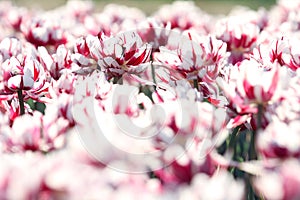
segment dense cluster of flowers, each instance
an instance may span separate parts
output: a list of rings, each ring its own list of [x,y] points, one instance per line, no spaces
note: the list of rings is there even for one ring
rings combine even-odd
[[[256,11],[241,7],[234,9],[227,16],[219,17],[208,14],[189,1],[179,1],[164,6],[148,17],[139,9],[113,4],[107,6],[100,12],[95,12],[92,1],[68,1],[64,6],[48,11],[41,11],[18,7],[8,1],[0,1],[0,199],[219,199],[250,199],[254,198],[273,199],[300,199],[300,0],[280,0],[268,11],[262,8]]]

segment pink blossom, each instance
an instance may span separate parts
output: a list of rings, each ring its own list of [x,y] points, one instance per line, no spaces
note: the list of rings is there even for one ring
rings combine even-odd
[[[205,174],[200,173],[195,175],[193,179],[190,187],[183,187],[180,193],[180,199],[187,199],[185,198],[192,199],[228,199],[226,198],[235,199],[242,199],[245,191],[245,184],[239,180],[235,180],[232,175],[224,170],[221,170],[216,172],[211,178]],[[219,190],[215,191],[215,188],[220,188]],[[200,191],[199,188],[203,188]]]
[[[209,15],[196,6],[197,3],[179,1],[163,6],[151,14],[135,8],[113,4],[105,6],[102,11],[98,11],[92,1],[80,1],[74,0],[54,9],[37,11],[14,5],[10,2],[0,2],[0,59],[0,199],[192,199],[250,199],[258,197],[265,199],[299,199],[300,115],[300,60],[299,41],[300,25],[299,2],[291,0],[280,0],[268,11],[263,8],[256,10],[240,7],[234,9],[226,16]],[[251,186],[255,194],[250,193]]]
[[[287,33],[290,32],[294,32],[299,30],[299,15],[298,11],[299,7],[300,7],[299,2],[295,1],[285,0],[282,0],[278,1],[277,5],[272,8],[269,14],[270,22],[270,26],[278,27],[278,29]]]
[[[253,49],[253,58],[265,65],[269,65],[271,63],[278,62],[282,67],[286,63],[283,58],[284,58],[287,53],[288,55],[290,51],[288,47],[288,42],[287,38],[283,37],[280,38],[276,39],[275,39],[269,44],[265,44],[263,43],[259,45],[258,46],[258,47]]]
[[[30,14],[27,9],[20,7],[13,7],[9,9],[8,8],[8,12],[6,16],[7,21],[10,26],[16,31],[20,31],[20,29],[22,22],[28,18],[29,18]]]
[[[154,50],[152,51],[156,51],[158,50],[160,46],[164,46],[167,44],[171,30],[170,29],[170,24],[164,25],[159,21],[154,19],[155,18],[151,18],[147,20],[140,23],[140,25],[138,25],[138,32],[144,42],[150,43],[152,47]]]
[[[279,76],[279,70],[276,63],[270,71],[264,71],[262,67],[261,69],[259,64],[250,60],[251,61],[243,61],[239,67],[241,70],[241,78],[237,82],[237,89],[240,95],[247,101],[251,102],[255,102],[261,103],[271,101],[275,96],[277,89],[278,82]],[[257,82],[257,76],[262,77]]]
[[[236,17],[230,17],[232,18],[224,19],[220,20],[216,25],[215,29],[217,38],[227,43],[227,49],[230,53],[231,51],[230,61],[234,64],[243,60],[244,58],[244,54],[247,53],[251,52],[251,50],[255,47],[257,38],[258,38],[259,33],[259,29],[257,25],[250,23],[244,23]]]
[[[88,56],[90,53],[89,47],[87,42],[85,38],[81,37],[77,39],[76,42],[74,49],[76,53],[79,53],[83,55],[84,56]]]
[[[253,10],[247,7],[241,6],[237,6],[233,8],[228,15],[231,17],[236,17],[241,19],[245,23],[251,23],[257,25],[260,29],[261,30],[265,28],[268,25],[269,19],[268,11],[265,8],[261,7],[257,9],[259,10]]]
[[[155,59],[164,65],[172,69],[177,70],[185,75],[189,79],[193,79],[193,77],[198,76],[202,78],[206,75],[211,78],[215,78],[218,73],[218,65],[221,59],[225,57],[226,48],[226,44],[212,36],[199,37],[198,35],[193,32],[187,32],[189,31],[183,33],[183,36],[181,36],[177,51],[172,51],[162,48],[160,50],[161,53],[155,54]]]
[[[299,124],[297,121],[291,122],[287,124],[281,122],[275,121],[267,126],[267,128],[259,133],[259,137],[257,139],[257,145],[259,150],[264,157],[271,158],[279,158],[294,157],[298,157],[300,152],[300,137]]]
[[[26,114],[16,118],[13,123],[12,128],[13,133],[7,138],[6,145],[7,151],[12,152],[33,151],[37,151],[46,152],[63,147],[65,140],[65,132],[67,131],[68,123],[65,119],[54,116],[49,113],[44,117],[40,112],[36,111],[32,115]]]
[[[29,19],[25,21],[21,24],[21,31],[24,35],[28,42],[32,43],[36,46],[40,46],[51,45],[57,46],[61,44],[65,44],[67,41],[67,39],[64,31],[58,24],[53,21],[48,19],[39,18],[35,18]]]
[[[36,59],[29,57],[25,57],[24,60],[20,61],[15,57],[11,57],[11,58],[5,61],[2,66],[4,70],[4,74],[3,76],[5,85],[5,89],[0,93],[3,95],[13,94],[19,90],[22,90],[25,94],[25,98],[39,99],[43,95],[47,92],[49,84],[47,81],[44,69],[41,65]]]
[[[226,82],[220,78],[218,78],[219,85],[220,85],[225,93],[225,95],[228,99],[229,103],[227,106],[230,110],[232,117],[231,121],[228,127],[235,126],[242,124],[247,121],[249,122],[250,118],[253,113],[257,113],[257,109],[258,105],[262,105],[264,108],[270,104],[274,103],[278,99],[280,98],[281,88],[279,81],[280,77],[280,70],[278,64],[275,62],[274,64],[265,66],[261,64],[255,60],[250,59],[242,61],[239,66],[231,66],[231,68],[226,76],[230,76],[228,82]],[[266,120],[263,115],[263,120],[262,124],[266,125]]]
[[[52,87],[51,88],[55,94],[50,93],[50,96],[58,96],[61,94],[74,94],[75,86],[75,82],[77,78],[76,75],[69,70],[63,70],[62,69],[60,78],[57,80],[53,80],[51,84]]]
[[[22,19],[27,17],[29,13],[26,8],[22,7],[18,7],[13,5],[10,1],[2,1],[1,4],[1,8],[5,8],[3,9],[1,9],[0,14],[1,17],[7,19],[0,23],[5,26],[5,27],[15,31],[19,31],[20,29],[20,25],[22,21]]]
[[[291,70],[296,71],[300,66],[300,48],[299,50],[300,40],[298,39],[290,39],[289,42],[289,50],[288,52],[284,52],[284,54],[282,55],[284,62]]]
[[[71,16],[71,17],[75,17],[76,20],[80,21],[84,20],[84,18],[88,16],[93,10],[93,5],[92,1],[85,1],[71,0],[73,1],[68,1],[65,5],[68,11]]]
[[[145,19],[145,15],[142,11],[138,9],[133,7],[129,7],[122,5],[112,4],[108,4],[110,5],[105,6],[102,12],[96,16],[96,18],[100,25],[102,31],[107,35],[114,34],[114,35],[122,31],[127,31],[131,29],[128,27],[134,27],[139,23]]]
[[[125,73],[139,73],[144,70],[142,64],[148,62],[151,50],[151,46],[143,43],[141,39],[136,32],[125,32],[113,37],[100,41],[99,49],[96,49],[96,51],[99,51],[101,57],[98,61],[98,64],[102,70],[108,73],[109,77],[114,76],[120,76]]]
[[[235,79],[234,77],[229,80],[229,84],[224,82],[223,88],[230,99],[230,100],[234,102],[238,105],[242,106],[242,104],[247,105],[254,103],[266,103],[273,100],[278,94],[279,87],[278,86],[279,73],[279,69],[276,63],[270,67],[271,69],[266,70],[261,64],[254,60],[245,60],[237,67],[236,72],[230,72],[233,73],[237,73]],[[261,77],[260,79],[257,79],[257,75]]]
[[[274,110],[268,112],[274,113],[275,116],[281,121],[287,123],[294,121],[298,119],[299,119],[300,113],[300,109],[296,106],[300,101],[300,96],[298,92],[300,85],[300,77],[298,72],[295,77],[290,77],[290,75],[287,76],[283,76],[282,79],[284,79],[286,84],[287,85],[283,86],[284,90],[281,95],[280,101],[270,108]]]
[[[56,53],[55,53],[51,55],[50,56],[45,47],[39,47],[38,49],[40,56],[41,63],[43,64],[52,77],[53,78],[56,80],[59,78],[63,69],[70,69],[72,65],[71,51],[67,49],[64,45],[59,45],[57,49],[56,48]]]
[[[170,5],[165,5],[160,8],[154,15],[154,18],[158,19],[158,20],[163,22],[166,26],[169,22],[171,25],[171,29],[177,28],[181,30],[182,31],[190,29],[194,29],[198,32],[200,33],[207,34],[210,30],[210,24],[208,24],[212,21],[210,16],[200,9],[192,2],[177,1]],[[194,20],[196,18],[200,18],[204,20]]]
[[[1,41],[0,46],[0,53],[2,62],[3,62],[13,56],[18,56],[22,51],[22,46],[21,41],[15,38],[5,38]]]
[[[291,159],[282,162],[277,168],[269,170],[267,168],[262,175],[256,178],[254,184],[256,190],[263,194],[266,198],[271,199],[281,199],[285,200],[292,199],[298,199],[300,195],[298,189],[300,182],[299,176],[297,176],[300,169],[298,160]]]
[[[2,104],[1,108],[2,112],[6,114],[8,116],[9,120],[9,124],[12,125],[15,119],[21,114],[19,102],[17,98],[14,98],[3,101],[2,100]],[[26,113],[32,113],[32,111],[30,107],[27,103],[24,103],[24,108]]]

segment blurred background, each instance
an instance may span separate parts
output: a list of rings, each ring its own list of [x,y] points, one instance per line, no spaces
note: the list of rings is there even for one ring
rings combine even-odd
[[[238,5],[246,6],[251,8],[256,9],[260,7],[264,7],[268,9],[277,2],[275,0],[197,0],[199,1],[194,1],[196,5],[206,12],[213,14],[226,14],[234,7]],[[171,0],[94,0],[96,9],[100,10],[106,5],[110,3],[115,3],[135,7],[142,9],[145,13],[150,14],[157,10],[161,5],[170,3],[174,2]],[[68,0],[48,0],[44,1],[36,0],[12,0],[15,4],[20,6],[24,6],[35,9],[36,8],[51,9],[65,4]]]

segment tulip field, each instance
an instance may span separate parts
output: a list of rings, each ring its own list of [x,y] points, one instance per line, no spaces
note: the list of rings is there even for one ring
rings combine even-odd
[[[32,9],[16,5],[9,1],[0,1],[0,200],[63,200],[67,199],[134,200],[244,200],[248,199],[279,200],[300,200],[300,0],[279,0],[270,8],[259,8],[255,10],[245,7],[236,7],[225,15],[208,14],[192,1],[181,1],[167,2],[149,15],[140,9],[119,4],[108,4],[98,11],[92,1],[71,0],[61,6],[48,10]]]

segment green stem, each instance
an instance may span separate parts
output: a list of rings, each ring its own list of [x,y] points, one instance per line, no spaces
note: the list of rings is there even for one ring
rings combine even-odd
[[[153,56],[151,51],[150,59],[151,67],[151,71],[153,82],[155,85],[153,86],[155,91],[156,91],[156,84],[157,84],[156,80],[155,69],[153,63]]]
[[[250,145],[248,154],[249,156],[249,160],[257,160],[257,155],[255,145],[256,131],[252,131],[251,134]]]
[[[122,85],[123,83],[123,77],[121,76],[117,76],[119,77],[114,77],[113,80],[113,84],[118,84]]]
[[[233,160],[237,161],[238,159],[239,154],[238,156],[237,153],[237,147],[238,135],[241,128],[239,127],[241,126],[239,126],[235,128],[232,133],[229,143],[229,148],[233,150]]]
[[[235,128],[234,129],[231,135],[229,143],[229,147],[231,148],[235,148],[237,140],[237,134],[238,134],[240,130],[240,126],[239,126]]]
[[[194,88],[196,88],[198,91],[198,79],[197,78],[193,80]]]
[[[231,133],[230,139],[228,145],[228,150],[229,148],[232,152],[233,150],[233,155],[232,159],[235,161],[239,161],[238,157],[242,155],[238,155],[237,146],[238,145],[237,143],[240,135],[238,135],[240,131],[241,127],[239,126],[235,128],[234,127],[232,134]],[[232,167],[231,169],[231,173],[235,176],[233,177],[243,177],[243,172],[242,172],[236,167]]]
[[[25,114],[24,102],[22,90],[20,88],[17,92],[19,101],[20,112],[20,116],[21,115]]]
[[[262,104],[258,104],[258,108],[257,119],[256,132],[260,129],[262,128],[262,124],[263,110],[263,105]]]
[[[257,132],[261,129],[262,125],[263,110],[263,106],[262,104],[258,104],[258,109],[256,121],[256,129],[253,131],[252,132],[250,141],[250,145],[248,154],[249,156],[249,160],[257,160],[257,153],[255,145],[256,138],[257,136]]]
[[[249,148],[248,151],[248,159],[251,160],[257,160],[258,158],[255,143],[257,135],[257,133],[262,127],[263,108],[263,106],[262,104],[258,104],[258,111],[256,117],[256,129],[252,131],[251,130],[251,135]],[[248,173],[246,177],[247,183],[247,189],[248,199],[250,200],[255,199],[259,199],[255,194],[250,181],[251,175],[249,174]]]
[[[119,79],[119,77],[114,77],[112,82],[114,83],[112,84],[117,84],[117,83]]]
[[[250,179],[250,175],[248,174],[246,174],[246,180],[247,196],[247,200],[254,200],[256,199],[255,196],[252,186]]]

